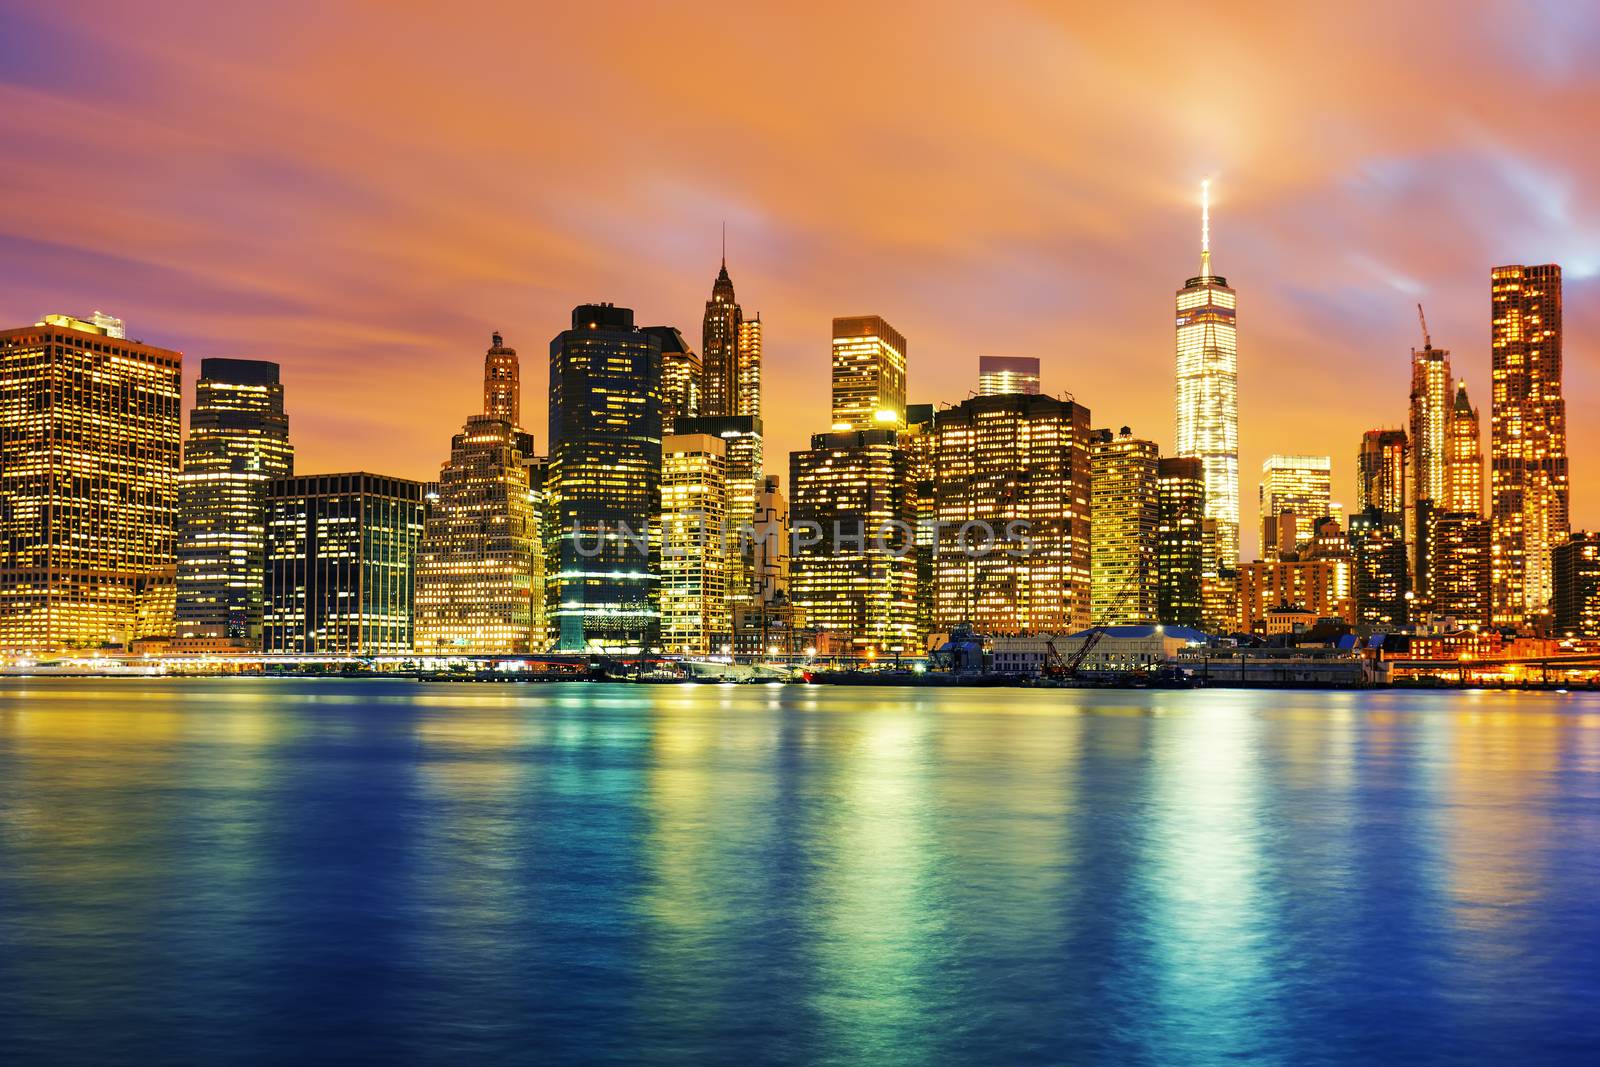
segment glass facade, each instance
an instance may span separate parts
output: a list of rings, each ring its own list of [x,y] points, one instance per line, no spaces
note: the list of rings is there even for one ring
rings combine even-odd
[[[25,654],[98,648],[173,633],[181,422],[181,353],[126,340],[120,321],[98,315],[91,321],[51,314],[35,325],[0,332],[0,651]]]
[[[1158,461],[1158,521],[1156,543],[1157,591],[1157,617],[1162,624],[1200,627],[1202,620],[1202,600],[1201,579],[1205,568],[1204,515],[1205,486],[1203,468],[1198,458],[1168,457]]]
[[[1034,395],[1039,394],[1041,381],[1039,359],[1030,357],[979,356],[979,396],[986,396],[1019,393]]]
[[[1274,560],[1288,552],[1296,552],[1300,545],[1313,539],[1316,521],[1331,514],[1331,458],[1326,456],[1288,455],[1273,455],[1263,463],[1259,494],[1259,503],[1263,526],[1262,559]],[[1292,516],[1288,538],[1281,537],[1277,528],[1285,512]]]
[[[550,452],[549,491],[557,529],[555,569],[546,580],[553,582],[554,621],[559,649],[628,652],[655,648],[659,640],[659,599],[657,585],[658,516],[662,429],[660,340],[634,326],[633,312],[607,303],[575,307],[570,328],[550,342]]]
[[[246,650],[261,648],[264,594],[267,496],[271,481],[293,474],[293,454],[278,364],[263,361],[207,358],[201,364],[179,492],[180,525],[177,552],[176,634],[181,639],[219,640]]]
[[[700,657],[722,653],[730,641],[731,613],[727,587],[728,549],[725,527],[728,494],[727,449],[722,438],[706,433],[668,435],[662,441],[660,598],[661,606],[661,648],[666,652]]]
[[[413,648],[412,610],[416,551],[422,532],[422,484],[412,481],[358,472],[283,478],[271,482],[267,512],[266,579],[263,649],[272,654],[346,654],[357,655],[410,653]]]

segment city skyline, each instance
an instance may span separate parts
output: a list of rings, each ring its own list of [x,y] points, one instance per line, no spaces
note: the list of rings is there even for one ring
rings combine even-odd
[[[70,25],[46,12],[16,13],[15,48],[44,49],[69,37],[96,77],[69,82],[19,52],[1,82],[8,132],[43,149],[14,161],[3,245],[11,263],[0,309],[13,324],[100,307],[129,321],[132,336],[186,353],[186,406],[200,358],[266,359],[282,365],[302,468],[432,477],[461,414],[475,409],[481,338],[496,329],[528,351],[557,331],[574,304],[611,299],[693,338],[727,221],[729,270],[765,325],[763,372],[767,403],[767,469],[777,472],[826,417],[822,367],[832,317],[872,312],[895,324],[914,348],[907,402],[959,403],[972,388],[977,357],[996,351],[1041,358],[1045,392],[1071,392],[1107,425],[1127,425],[1172,452],[1170,293],[1191,268],[1198,179],[1213,176],[1219,266],[1244,296],[1239,355],[1240,470],[1283,451],[1332,455],[1335,499],[1351,496],[1354,439],[1371,426],[1403,426],[1417,300],[1488,423],[1489,331],[1482,292],[1488,270],[1504,263],[1559,263],[1565,272],[1567,396],[1579,406],[1591,391],[1596,309],[1595,161],[1560,132],[1581,117],[1587,73],[1574,64],[1597,34],[1584,17],[1540,36],[1552,55],[1500,49],[1507,27],[1495,14],[1369,33],[1378,9],[1359,9],[1345,26],[1303,15],[1283,19],[1342,44],[1345,71],[1311,61],[1339,102],[1319,103],[1268,49],[1251,49],[1214,117],[1170,108],[1171,90],[1192,80],[1197,60],[1153,14],[1131,13],[1119,33],[1095,19],[1060,24],[1035,11],[1006,7],[968,43],[985,56],[1035,30],[1040,38],[970,104],[917,70],[941,39],[938,24],[912,29],[881,84],[854,72],[821,93],[795,91],[784,73],[822,47],[805,26],[772,70],[695,38],[692,12],[676,27],[701,75],[655,102],[629,92],[631,139],[599,136],[623,105],[597,92],[550,109],[539,88],[605,56],[582,38],[520,84],[486,73],[434,104],[385,70],[431,37],[424,22],[351,69],[288,39],[268,14],[118,13]],[[899,148],[810,184],[793,178],[836,136],[889,134]],[[1599,432],[1573,420],[1573,528],[1597,525]],[[1442,64],[1485,77],[1422,79],[1402,58],[1423,39]],[[1172,61],[1146,90],[1132,91],[1130,41]],[[126,151],[130,128],[141,146],[114,185],[94,167],[57,167]],[[1100,82],[1127,90],[1091,116],[1073,113],[1073,92]],[[614,45],[619,60],[670,25],[642,13]],[[1051,65],[1051,91],[1015,96],[1020,121],[995,120],[993,107]],[[660,164],[606,179],[627,144],[657,149]],[[1242,486],[1243,557],[1256,556],[1259,522],[1250,485]],[[523,170],[556,150],[571,166],[529,184]],[[1516,106],[1497,98],[1492,82],[1533,73]],[[333,20],[327,56],[358,38],[359,25]],[[780,33],[770,14],[751,12],[738,34]],[[707,164],[709,142],[733,137],[745,148]],[[527,397],[529,430],[546,441],[538,392]],[[243,119],[253,131],[248,146],[217,132]],[[1385,100],[1411,99],[1411,121],[1394,120]],[[267,79],[290,90],[265,99],[249,90]],[[1246,36],[1265,32],[1259,15],[1229,28]],[[223,61],[238,77],[206,93]],[[1031,131],[1043,122],[1059,133],[1042,147]],[[552,13],[547,34],[559,37],[569,15]],[[1132,147],[1116,130],[1149,129]],[[485,32],[469,15],[454,32]],[[1125,389],[1130,372],[1150,388]]]

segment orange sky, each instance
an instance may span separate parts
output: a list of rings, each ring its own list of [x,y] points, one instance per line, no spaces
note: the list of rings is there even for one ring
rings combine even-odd
[[[131,335],[186,351],[190,378],[205,355],[281,361],[302,472],[356,468],[427,478],[447,455],[450,433],[479,408],[481,355],[495,329],[522,353],[525,415],[543,447],[546,347],[577,302],[609,299],[697,339],[725,218],[737,295],[765,321],[769,468],[787,477],[787,453],[828,423],[828,330],[833,314],[881,313],[909,338],[911,400],[957,402],[974,386],[979,353],[1040,356],[1049,391],[1071,391],[1104,424],[1173,442],[1173,291],[1198,267],[1197,181],[1214,178],[1213,262],[1239,291],[1242,500],[1249,552],[1260,461],[1275,451],[1333,455],[1335,500],[1352,505],[1353,455],[1364,428],[1404,423],[1417,300],[1488,422],[1488,269],[1500,262],[1560,262],[1565,269],[1574,524],[1600,523],[1599,433],[1586,418],[1600,333],[1600,9],[1577,4],[1277,5],[1072,5],[449,4],[274,5],[217,16],[204,4],[38,6],[0,2],[1,322],[101,308],[128,319]]]

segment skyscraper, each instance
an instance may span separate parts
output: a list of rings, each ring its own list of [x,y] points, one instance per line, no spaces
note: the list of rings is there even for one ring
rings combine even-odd
[[[919,633],[931,634],[936,631],[934,623],[935,573],[934,566],[936,505],[935,488],[938,439],[936,433],[934,404],[913,404],[907,406],[907,426],[899,435],[899,444],[905,453],[915,542],[916,576],[916,602]]]
[[[1204,521],[1204,501],[1205,485],[1202,465],[1197,458],[1161,458],[1158,463],[1157,606],[1158,619],[1162,624],[1198,627],[1202,620],[1202,575],[1205,566]]]
[[[726,448],[720,437],[702,433],[666,435],[662,441],[660,598],[661,610],[661,647],[665,652],[696,656],[720,652],[730,639],[730,608],[726,589],[728,545],[724,528],[727,497]]]
[[[701,358],[687,343],[680,330],[669,326],[644,327],[645,331],[660,340],[662,351],[662,412],[664,431],[669,433],[674,419],[694,417],[700,414],[703,373]]]
[[[1457,384],[1450,423],[1447,468],[1447,510],[1481,515],[1483,511],[1483,457],[1481,444],[1479,412],[1468,400],[1466,384],[1463,380]]]
[[[661,462],[661,349],[659,339],[635,327],[632,310],[604,303],[575,307],[569,329],[557,335],[550,344],[550,492],[557,525],[558,562],[553,577],[559,647],[564,650],[600,649],[624,652],[654,648],[659,637],[659,602],[651,530],[658,517]]]
[[[1405,431],[1374,429],[1364,433],[1357,459],[1357,511],[1375,509],[1393,516],[1396,523],[1402,522],[1409,501],[1408,478],[1410,455]]]
[[[1141,624],[1159,622],[1158,531],[1160,523],[1159,448],[1153,441],[1135,438],[1127,426],[1116,434],[1106,428],[1094,431],[1090,462],[1091,616],[1096,625]]]
[[[979,356],[979,396],[987,396],[1014,393],[1036,395],[1041,391],[1040,360],[1032,357]]]
[[[1410,601],[1407,594],[1412,592],[1401,513],[1370,507],[1350,517],[1349,538],[1354,573],[1353,580],[1358,622],[1368,630],[1388,631],[1409,625],[1410,620]]]
[[[1293,531],[1288,548],[1292,551],[1300,544],[1312,540],[1317,520],[1331,515],[1331,459],[1326,456],[1292,455],[1273,455],[1263,463],[1259,494],[1260,511],[1264,527],[1270,522],[1276,524],[1285,513],[1291,516]],[[1262,557],[1268,561],[1281,557],[1281,538],[1263,536]]]
[[[1426,332],[1424,349],[1411,351],[1411,387],[1409,399],[1409,433],[1412,501],[1431,501],[1438,509],[1448,505],[1450,425],[1454,409],[1449,351],[1433,347]]]
[[[832,359],[832,425],[834,431],[902,428],[906,425],[907,349],[905,338],[879,316],[836,317],[833,321]]]
[[[755,518],[757,499],[764,476],[764,430],[762,421],[758,416],[726,415],[675,419],[674,430],[679,435],[708,435],[716,437],[724,443],[726,496],[724,512],[728,536],[728,555],[724,582],[730,615],[737,606],[754,602],[756,582],[754,546],[750,528]]]
[[[711,300],[706,303],[703,324],[701,359],[703,363],[704,380],[699,413],[714,416],[761,416],[760,382],[763,337],[759,315],[747,320],[737,300],[724,255],[719,273],[714,282]]]
[[[1548,610],[1552,596],[1551,551],[1567,536],[1569,525],[1565,406],[1562,394],[1562,280],[1559,265],[1495,267],[1491,276],[1492,299],[1491,516],[1493,527],[1493,612],[1496,625],[1518,625],[1536,620]]]
[[[1205,477],[1207,518],[1215,522],[1213,557],[1217,566],[1232,570],[1239,558],[1239,495],[1236,320],[1236,294],[1223,277],[1212,274],[1209,244],[1209,183],[1203,185],[1201,266],[1199,274],[1187,280],[1176,296],[1177,455],[1201,459]]]
[[[36,324],[0,332],[0,651],[26,653],[86,649],[172,633],[175,589],[176,531],[180,446],[181,353],[127,340],[120,320],[96,313],[90,321],[52,313]]]
[[[265,525],[270,481],[293,474],[293,454],[278,364],[263,361],[213,358],[202,360],[179,490],[179,527],[177,553],[176,633],[179,638],[247,649],[260,649],[265,583]]]
[[[1433,616],[1454,618],[1459,626],[1490,626],[1491,554],[1490,521],[1473,512],[1434,511],[1429,514],[1429,533],[1431,580],[1429,589]]]
[[[936,450],[934,491],[938,524],[934,559],[935,581],[934,627],[943,631],[965,622],[984,634],[1073,633],[1091,621],[1090,504],[1090,412],[1070,399],[1017,393],[973,398],[935,413]]]
[[[1553,582],[1552,627],[1556,635],[1586,638],[1600,637],[1600,534],[1579,531],[1573,533],[1553,550]]]
[[[440,467],[436,500],[431,502],[417,555],[414,632],[417,652],[436,654],[518,654],[541,650],[547,644],[540,500],[532,491],[529,467],[533,460],[534,438],[512,421],[521,410],[517,354],[496,333],[484,363],[485,414],[469,417],[462,431],[452,437],[450,459]]]
[[[416,550],[422,531],[422,486],[419,482],[357,472],[280,478],[270,484],[267,509],[266,570],[263,648],[271,654],[407,654],[413,650],[412,612]]]
[[[791,453],[790,512],[795,547],[791,560],[791,600],[812,628],[849,643],[859,653],[921,653],[915,610],[915,572],[907,464],[894,429],[882,428],[813,435],[809,449]]]

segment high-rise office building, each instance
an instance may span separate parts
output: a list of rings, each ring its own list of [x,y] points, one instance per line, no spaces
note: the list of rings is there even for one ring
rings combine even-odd
[[[1205,487],[1203,467],[1198,458],[1165,457],[1158,462],[1157,589],[1157,616],[1162,624],[1198,627],[1202,620],[1202,599],[1201,578],[1206,566],[1204,538],[1204,501]]]
[[[1567,536],[1569,525],[1565,406],[1562,394],[1562,279],[1559,265],[1527,266],[1511,265],[1492,269],[1492,367],[1490,516],[1493,524],[1493,614],[1496,625],[1517,625],[1536,621],[1548,610],[1552,595],[1551,552]]]
[[[599,649],[623,653],[655,647],[659,634],[659,607],[652,527],[658,517],[662,435],[660,340],[634,326],[632,309],[597,303],[574,308],[570,327],[550,342],[550,492],[558,533],[553,595],[559,648],[567,650]]]
[[[1483,459],[1479,413],[1468,398],[1466,385],[1463,380],[1457,384],[1450,423],[1447,468],[1447,495],[1446,510],[1483,515]]]
[[[416,651],[431,654],[522,654],[543,649],[547,645],[541,500],[532,490],[529,467],[533,460],[534,438],[512,421],[521,409],[517,353],[495,334],[484,364],[485,413],[469,417],[462,431],[452,437],[450,459],[441,466],[436,497],[430,503],[416,563],[415,634]]]
[[[679,329],[668,326],[644,327],[644,331],[660,340],[662,351],[662,413],[664,432],[670,432],[674,419],[692,417],[700,414],[703,373],[701,358],[689,345]]]
[[[932,635],[937,629],[934,624],[935,569],[934,564],[937,505],[934,492],[937,461],[937,438],[935,430],[934,404],[914,404],[907,407],[907,427],[899,436],[899,443],[906,455],[915,543],[917,620],[919,633]]]
[[[779,475],[765,475],[757,501],[753,526],[754,570],[757,600],[766,603],[788,595],[790,530],[788,502],[780,487]]]
[[[1600,638],[1600,533],[1574,532],[1553,550],[1553,578],[1552,627],[1554,635],[1562,637]]]
[[[1292,455],[1273,455],[1263,463],[1259,494],[1259,505],[1264,527],[1262,558],[1268,560],[1280,558],[1286,539],[1290,552],[1313,538],[1316,521],[1331,514],[1331,459],[1326,456]],[[1292,518],[1292,532],[1287,539],[1279,527],[1285,514]],[[1268,523],[1273,536],[1267,537]]]
[[[1354,591],[1358,623],[1370,630],[1387,631],[1406,627],[1410,622],[1412,589],[1401,513],[1372,507],[1350,517],[1349,540],[1353,566]]]
[[[726,586],[728,542],[725,525],[728,492],[726,460],[727,450],[722,438],[706,433],[666,435],[662,440],[660,593],[661,647],[665,652],[694,656],[722,653],[730,641],[731,615]]]
[[[1158,623],[1159,619],[1158,533],[1160,524],[1159,449],[1155,442],[1134,437],[1127,426],[1116,433],[1104,428],[1093,432],[1090,464],[1091,616],[1093,623],[1107,625]]]
[[[906,423],[907,349],[905,338],[879,316],[854,316],[834,318],[832,336],[832,424],[834,432],[904,427]]]
[[[1395,516],[1399,522],[1409,509],[1408,479],[1410,458],[1406,431],[1374,429],[1364,433],[1357,459],[1357,511],[1375,509]]]
[[[260,648],[265,587],[265,524],[270,481],[293,474],[293,453],[278,364],[264,361],[212,358],[202,360],[179,488],[179,528],[177,550],[176,636],[211,647]]]
[[[809,449],[791,453],[790,512],[795,544],[790,566],[791,600],[809,627],[864,654],[922,653],[915,612],[915,559],[906,457],[892,428],[813,435]]]
[[[1218,566],[1232,570],[1239,559],[1239,489],[1237,381],[1236,294],[1223,277],[1212,274],[1209,244],[1209,184],[1203,192],[1201,265],[1199,274],[1189,279],[1176,295],[1176,363],[1177,393],[1176,454],[1201,459],[1205,477],[1207,518],[1216,522],[1212,548]]]
[[[279,478],[270,483],[267,509],[266,570],[263,648],[269,654],[351,655],[408,654],[413,650],[412,612],[416,550],[422,533],[422,486],[420,482],[359,472]]]
[[[171,635],[174,626],[177,504],[180,457],[181,353],[127,340],[120,320],[96,313],[89,321],[52,313],[34,325],[0,331],[0,652],[35,653],[125,645],[139,637]]]
[[[1455,411],[1449,350],[1432,347],[1431,338],[1425,335],[1425,347],[1421,350],[1411,349],[1411,386],[1409,402],[1410,491],[1413,505],[1418,501],[1431,501],[1436,508],[1446,508],[1449,504],[1450,425]]]
[[[739,415],[721,416],[703,415],[698,417],[674,420],[675,433],[687,435],[709,435],[719,438],[725,446],[726,503],[724,508],[728,545],[725,582],[729,617],[736,606],[753,602],[757,583],[752,525],[756,514],[758,496],[764,479],[764,428],[760,417]]]
[[[1431,579],[1430,588],[1431,612],[1434,617],[1454,618],[1459,626],[1490,626],[1491,564],[1491,523],[1474,512],[1433,511],[1428,515]]]
[[[987,396],[1017,393],[1036,395],[1041,391],[1040,360],[1032,357],[979,356],[979,396]]]
[[[706,303],[703,325],[701,354],[704,378],[699,413],[712,416],[746,416],[759,418],[761,414],[761,381],[762,335],[759,315],[747,320],[737,300],[724,255],[719,273],[714,283],[711,300]]]
[[[1074,401],[1041,395],[1010,394],[971,398],[935,414],[936,456],[934,489],[937,519],[934,626],[943,631],[965,622],[981,633],[1068,633],[1084,628],[1091,621],[1090,504],[1090,413]]]

